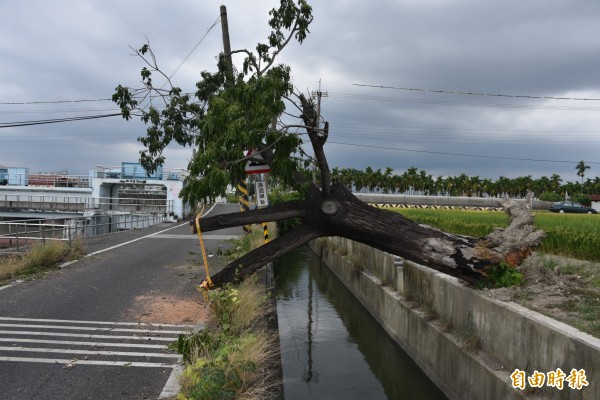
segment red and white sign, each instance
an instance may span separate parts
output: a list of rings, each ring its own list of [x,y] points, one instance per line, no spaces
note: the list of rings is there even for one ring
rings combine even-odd
[[[245,169],[245,173],[248,175],[252,174],[269,173],[270,169],[268,165],[264,162],[261,154],[253,148],[246,155],[246,157],[252,157],[252,159],[247,162]]]

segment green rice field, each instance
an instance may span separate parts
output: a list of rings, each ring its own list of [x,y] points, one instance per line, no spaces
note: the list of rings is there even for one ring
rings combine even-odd
[[[537,250],[542,252],[570,257],[585,260],[600,262],[600,214],[557,214],[545,211],[536,211],[535,216],[535,226],[548,234]],[[396,209],[395,211],[414,221],[436,227],[446,232],[477,237],[484,237],[498,227],[502,228],[508,225],[509,219],[506,213],[498,211],[441,210],[435,209]]]

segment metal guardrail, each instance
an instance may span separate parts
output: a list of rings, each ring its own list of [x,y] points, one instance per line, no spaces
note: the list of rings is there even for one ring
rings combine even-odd
[[[95,171],[93,171],[93,177],[103,179],[118,179],[145,180],[149,185],[154,180],[162,180],[166,181],[173,180],[182,181],[187,177],[188,172],[182,169],[162,169],[148,176],[146,171],[140,170],[141,166],[134,164],[125,163],[125,165],[117,166],[95,166]]]
[[[28,210],[51,211],[70,211],[74,212],[78,211],[82,212],[87,209],[91,209],[96,208],[96,200],[90,197],[76,196],[56,196],[34,195],[16,195],[6,194],[0,196],[0,209],[15,210]]]
[[[67,241],[71,243],[74,239],[95,236],[118,231],[149,227],[162,222],[167,218],[166,214],[121,214],[117,215],[99,215],[87,218],[83,217],[68,219],[66,223],[62,224],[49,223],[47,219],[8,221],[0,223],[0,238],[0,248],[15,248],[18,253],[23,247],[40,242],[44,243],[49,240]]]
[[[6,194],[0,196],[0,209],[13,210],[58,211],[59,212],[83,212],[89,210],[105,210],[132,212],[172,213],[174,209],[174,201],[163,198],[146,198],[142,197],[128,198],[117,198],[105,197],[95,198],[83,196],[56,196],[34,195],[16,195]]]

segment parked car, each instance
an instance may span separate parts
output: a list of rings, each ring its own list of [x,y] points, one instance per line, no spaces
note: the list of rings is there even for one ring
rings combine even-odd
[[[553,212],[565,213],[581,213],[596,214],[597,212],[595,209],[584,206],[579,203],[570,201],[565,201],[561,202],[555,203],[548,209]]]

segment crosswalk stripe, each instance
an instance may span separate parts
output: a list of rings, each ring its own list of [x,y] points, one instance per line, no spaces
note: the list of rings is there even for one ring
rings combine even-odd
[[[83,324],[106,325],[129,326],[148,326],[160,328],[161,327],[170,327],[189,328],[193,328],[195,325],[185,324],[174,324],[152,323],[128,322],[122,322],[118,321],[114,322],[104,321],[73,320],[55,319],[43,319],[31,318],[9,317],[0,317],[0,321],[9,321],[7,320],[16,321],[36,322],[59,323]]]
[[[131,356],[136,357],[159,358],[168,358],[177,360],[179,356],[177,354],[155,353],[122,352],[108,351],[102,351],[62,349],[60,349],[14,346],[9,347],[0,346],[0,351],[25,352],[53,353],[60,354],[62,353],[67,354],[97,355],[118,356]]]
[[[12,334],[16,335],[37,336],[47,336],[70,337],[77,337],[93,339],[118,339],[135,340],[156,341],[160,341],[171,342],[177,340],[177,337],[163,337],[141,336],[134,336],[100,335],[82,334],[62,333],[30,331],[0,331],[0,335],[8,335]]]
[[[179,364],[162,363],[140,362],[114,361],[90,360],[78,360],[58,359],[38,358],[16,357],[0,357],[0,361],[13,362],[23,362],[40,363],[59,364],[82,365],[116,366],[129,367],[143,367],[166,368],[174,368]]]
[[[176,331],[140,329],[120,328],[89,327],[70,326],[60,325],[41,325],[19,324],[4,324],[0,323],[0,329],[5,327],[18,328],[39,328],[50,329],[73,330],[89,331],[106,332],[120,332],[143,333],[147,333],[149,334],[156,333],[181,334],[186,332],[181,330]]]
[[[0,338],[0,342],[32,343],[48,344],[71,345],[83,346],[104,347],[138,348],[159,349],[165,349],[165,345],[144,344],[138,343],[130,343],[108,342],[91,342],[69,341],[47,340],[30,339],[18,338]]]
[[[169,343],[176,341],[179,334],[191,331],[193,325],[175,324],[150,324],[130,322],[90,321],[73,320],[0,317],[0,362],[38,363],[68,365],[86,365],[161,368],[177,369],[182,361],[181,356],[168,348]]]

